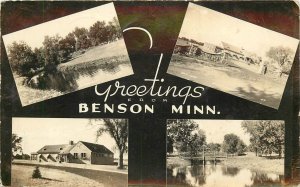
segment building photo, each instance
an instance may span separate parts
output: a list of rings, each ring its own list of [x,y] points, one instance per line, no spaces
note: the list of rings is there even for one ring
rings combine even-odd
[[[187,10],[173,53],[167,73],[198,83],[205,86],[273,108],[278,109],[291,68],[293,64],[299,41],[296,39],[253,24],[189,2]]]
[[[12,127],[12,186],[43,186],[44,183],[50,186],[83,186],[88,184],[88,186],[128,186],[128,127],[129,123],[127,119],[86,119],[64,118],[13,118]],[[118,138],[111,135],[112,132],[116,132]]]

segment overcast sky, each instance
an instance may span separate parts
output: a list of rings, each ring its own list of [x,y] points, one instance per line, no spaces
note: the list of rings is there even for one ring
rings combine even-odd
[[[98,21],[103,21],[107,22],[112,20],[115,16],[117,19],[117,15],[113,3],[110,3],[103,5],[73,14],[57,19],[47,22],[28,28],[15,32],[8,34],[3,36],[4,43],[6,47],[11,44],[15,41],[24,41],[30,46],[34,49],[36,47],[41,47],[43,42],[46,35],[53,36],[56,34],[58,34],[63,37],[74,30],[77,27],[83,27],[88,28]]]
[[[97,125],[88,125],[89,119],[69,118],[13,118],[12,124],[12,132],[23,138],[22,144],[23,152],[29,154],[37,151],[45,145],[68,144],[71,139],[75,143],[79,141],[84,141],[92,143],[95,143],[96,137]],[[111,150],[115,145],[115,141],[106,133],[99,138],[97,143],[105,146]]]
[[[190,39],[194,39],[200,42],[207,42],[222,46],[221,41],[227,42],[238,47],[242,47],[246,50],[254,52],[265,59],[265,54],[269,49],[271,47],[282,46],[286,47],[290,47],[295,53],[298,45],[298,40],[290,37],[258,26],[241,20],[207,8],[191,3],[189,4],[179,36],[182,37],[186,37]]]
[[[238,136],[243,140],[246,145],[250,145],[250,137],[248,133],[245,133],[241,126],[242,121],[238,120],[194,120],[198,125],[199,129],[205,130],[204,131],[206,135],[206,139],[207,143],[222,143],[224,139],[224,135],[232,133]]]

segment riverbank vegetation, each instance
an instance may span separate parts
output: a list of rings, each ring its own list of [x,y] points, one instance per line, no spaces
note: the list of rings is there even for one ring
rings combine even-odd
[[[48,74],[53,74],[57,73],[57,66],[73,60],[79,57],[88,51],[98,46],[102,46],[118,40],[122,37],[121,29],[115,16],[113,20],[107,23],[104,21],[98,21],[92,25],[89,29],[76,27],[73,31],[69,33],[64,37],[62,37],[57,34],[53,36],[45,36],[41,47],[33,49],[26,43],[24,41],[14,42],[8,46],[8,56],[11,67],[14,73],[18,76],[26,78],[23,82],[24,85],[34,88],[43,89],[51,89],[46,86],[45,80]],[[88,67],[87,63],[84,67]],[[108,62],[105,60],[104,64]]]

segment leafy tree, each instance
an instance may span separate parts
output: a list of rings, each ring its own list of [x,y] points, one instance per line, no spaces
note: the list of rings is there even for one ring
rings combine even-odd
[[[242,123],[242,127],[246,132],[250,134],[250,138],[251,146],[252,147],[254,148],[256,152],[260,152],[266,154],[277,153],[281,158],[284,144],[284,122],[282,121],[262,120],[259,120],[257,121],[243,121]]]
[[[37,62],[39,67],[43,67],[45,64],[45,60],[44,51],[43,47],[39,47],[41,48],[36,48],[35,47],[34,52],[36,56]]]
[[[123,162],[123,156],[126,151],[127,153],[128,147],[128,120],[124,119],[95,119],[89,122],[94,123],[99,126],[97,132],[96,137],[97,139],[101,136],[106,132],[114,139],[116,144],[119,151],[119,159],[118,168],[122,169],[124,167]]]
[[[106,25],[105,21],[98,21],[92,25],[89,30],[89,36],[91,39],[93,47],[94,46],[101,44],[108,41],[108,33],[109,35],[108,28],[107,29]]]
[[[62,62],[63,60],[62,56],[59,55],[60,47],[59,41],[60,42],[62,38],[58,35],[54,35],[56,36],[45,36],[43,43],[44,52],[45,64],[45,70],[48,71],[52,71],[56,70],[56,66]]]
[[[73,32],[74,36],[75,34],[76,39],[76,43],[75,47],[76,51],[89,48],[91,45],[91,41],[89,37],[88,36],[88,30],[85,28],[79,28],[77,26]]]
[[[246,146],[244,142],[236,135],[232,133],[230,134],[228,134],[224,135],[223,146],[224,153],[225,152],[230,154],[234,154],[236,153],[240,154],[245,152],[246,148]]]
[[[237,153],[239,154],[243,154],[246,150],[247,147],[245,143],[241,140],[239,140],[237,146]]]
[[[205,133],[201,130],[198,129],[198,125],[192,120],[184,119],[178,119],[176,120],[168,120],[167,125],[167,139],[171,139],[172,140],[167,143],[173,143],[177,150],[181,152],[188,152],[191,157],[196,156],[199,151],[201,151],[201,150],[206,143],[206,138]],[[169,146],[171,145],[166,145]]]
[[[220,152],[221,150],[221,144],[217,143],[209,143],[208,145],[207,143],[207,148],[211,151],[216,152]]]
[[[61,58],[64,61],[70,58],[71,53],[73,53],[75,51],[76,43],[75,35],[73,33],[69,33],[67,36],[59,41],[59,54],[58,54]]]
[[[21,146],[22,141],[22,137],[20,137],[16,134],[13,133],[12,136],[12,155],[18,154],[16,153],[18,152],[22,152],[22,144]]]
[[[38,69],[39,65],[37,62],[36,56],[34,52],[32,50],[30,46],[23,41],[19,42],[21,43],[13,42],[12,45],[8,46],[8,57],[12,68],[15,72],[16,73],[21,76],[30,76],[30,72],[33,68],[33,70]]]
[[[288,47],[279,46],[277,47],[272,47],[266,52],[266,56],[275,61],[280,68],[281,74],[280,72],[280,77],[283,72],[287,73],[290,71],[292,64],[292,60],[293,50]]]
[[[114,17],[112,21],[109,22],[107,27],[108,33],[108,39],[109,41],[113,41],[117,39],[122,37],[122,34],[120,26],[116,17]]]

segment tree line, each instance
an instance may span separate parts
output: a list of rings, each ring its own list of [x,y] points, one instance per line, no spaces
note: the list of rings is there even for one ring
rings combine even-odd
[[[206,140],[206,136],[204,131],[198,128],[198,124],[196,124],[193,120],[185,119],[181,119],[179,120],[168,120],[167,127],[167,152],[172,154],[174,148],[182,155],[186,155],[192,157],[200,155],[203,150],[216,153],[221,152],[228,154],[240,155],[245,153],[247,151],[255,152],[257,156],[264,154],[270,154],[274,153],[281,157],[282,155],[284,143],[284,126],[283,122],[279,121],[262,121],[264,120],[256,121],[243,121],[241,125],[243,130],[250,135],[250,144],[248,147],[243,141],[240,137],[232,133],[226,134],[224,135],[222,144],[216,143],[211,143],[207,144]]]
[[[21,76],[30,77],[34,76],[41,71],[51,72],[56,70],[56,66],[61,63],[68,61],[72,57],[80,54],[84,52],[88,48],[104,44],[114,41],[122,37],[121,29],[119,25],[116,17],[114,17],[113,20],[107,23],[104,21],[98,21],[93,24],[89,29],[82,27],[83,28],[76,27],[73,31],[69,33],[64,37],[62,37],[57,34],[53,36],[45,36],[41,47],[33,49],[24,41],[18,42],[14,42],[8,46],[8,56],[10,63],[11,67],[15,73]]]
[[[206,136],[204,131],[198,128],[198,126],[193,120],[185,119],[181,119],[177,120],[168,120],[167,129],[168,134],[167,137],[167,152],[172,154],[174,147],[178,150],[180,154],[186,155],[192,157],[198,156],[201,152],[205,151],[212,152],[220,152],[222,151],[228,154],[243,154],[246,150],[247,146],[237,135],[233,134],[226,134],[222,144],[216,143],[211,143],[207,144],[206,140]]]

